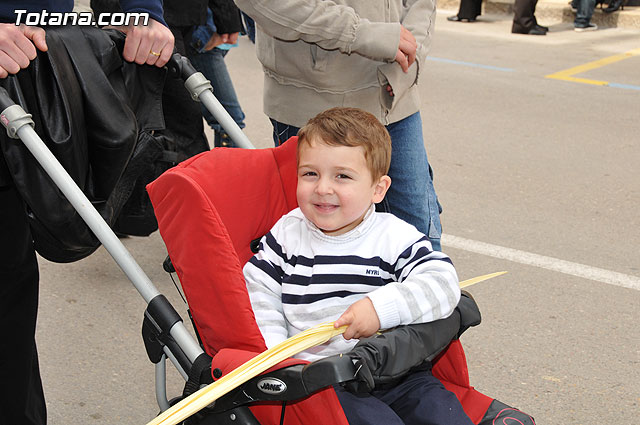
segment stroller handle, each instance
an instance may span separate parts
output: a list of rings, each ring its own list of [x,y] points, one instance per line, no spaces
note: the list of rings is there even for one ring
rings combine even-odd
[[[202,103],[213,116],[235,143],[238,147],[248,149],[255,149],[255,147],[215,96],[209,80],[201,73],[196,70],[187,58],[178,53],[174,53],[169,61],[166,65],[170,75],[182,78],[186,87],[193,99]]]
[[[0,87],[0,121],[6,129],[10,138],[21,140],[69,201],[130,280],[143,298],[148,304],[161,294],[88,199],[34,130],[34,124],[30,114],[26,113],[22,107],[14,103],[5,89]],[[193,362],[203,351],[184,326],[183,322],[178,322],[170,329],[170,334],[179,344],[188,358]]]
[[[0,87],[0,111],[3,111],[11,106],[15,104],[10,97],[7,92],[3,87]]]

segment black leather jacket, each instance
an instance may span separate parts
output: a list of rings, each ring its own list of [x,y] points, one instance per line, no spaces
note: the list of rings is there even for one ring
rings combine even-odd
[[[48,52],[40,52],[29,67],[16,75],[0,80],[0,87],[6,89],[10,98],[32,116],[36,132],[81,189],[110,225],[117,218],[135,183],[136,177],[128,178],[128,172],[144,146],[155,146],[156,140],[149,140],[153,131],[164,127],[161,104],[162,86],[165,74],[162,69],[150,66],[144,67],[123,61],[120,57],[125,35],[114,30],[104,31],[94,27],[69,26],[65,27],[52,27],[47,30]],[[73,261],[89,254],[99,246],[98,241],[81,218],[35,160],[22,142],[11,138],[3,131],[0,135],[0,154],[10,166],[11,176],[9,181],[4,170],[4,185],[13,184],[29,207],[29,220],[36,249],[47,259],[60,262]]]

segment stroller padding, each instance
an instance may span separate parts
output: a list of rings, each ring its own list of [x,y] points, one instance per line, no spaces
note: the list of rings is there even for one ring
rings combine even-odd
[[[294,142],[277,149],[248,150],[232,149],[217,149],[215,155],[199,154],[170,170],[148,186],[161,233],[185,292],[197,328],[209,355],[213,356],[222,348],[231,347],[260,353],[267,348],[256,324],[247,293],[241,267],[252,255],[249,247],[250,241],[267,233],[275,221],[295,206],[295,199],[287,199],[284,194],[292,189],[283,187],[291,178],[282,179],[280,173],[296,173],[295,152],[285,152],[296,147]],[[215,282],[226,282],[222,286]]]
[[[485,395],[474,389],[470,384],[467,363],[465,353],[459,340],[454,340],[440,356],[434,362],[433,368],[432,372],[443,384],[447,389],[455,394],[461,402],[465,412],[474,423],[479,423],[483,418],[493,399]]]

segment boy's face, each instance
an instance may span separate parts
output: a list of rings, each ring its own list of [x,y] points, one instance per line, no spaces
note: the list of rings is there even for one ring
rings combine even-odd
[[[382,200],[390,184],[390,177],[384,176],[374,182],[370,171],[366,163],[363,147],[331,146],[319,140],[315,139],[302,145],[299,151],[298,166],[297,201],[304,215],[327,235],[342,235],[354,228],[361,222],[371,204]]]

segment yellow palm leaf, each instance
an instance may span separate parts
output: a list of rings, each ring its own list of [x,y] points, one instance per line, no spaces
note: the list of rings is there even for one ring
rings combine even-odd
[[[500,271],[502,272],[498,272],[480,276],[473,278],[469,279],[459,283],[460,288],[463,289],[470,286],[483,281],[502,275],[507,273],[507,271]]]
[[[181,401],[152,420],[146,425],[174,425],[186,419],[228,392],[280,362],[300,352],[325,342],[334,336],[344,333],[346,326],[337,329],[333,327],[333,322],[325,322],[300,333],[265,351],[237,368],[213,383],[205,387]]]

